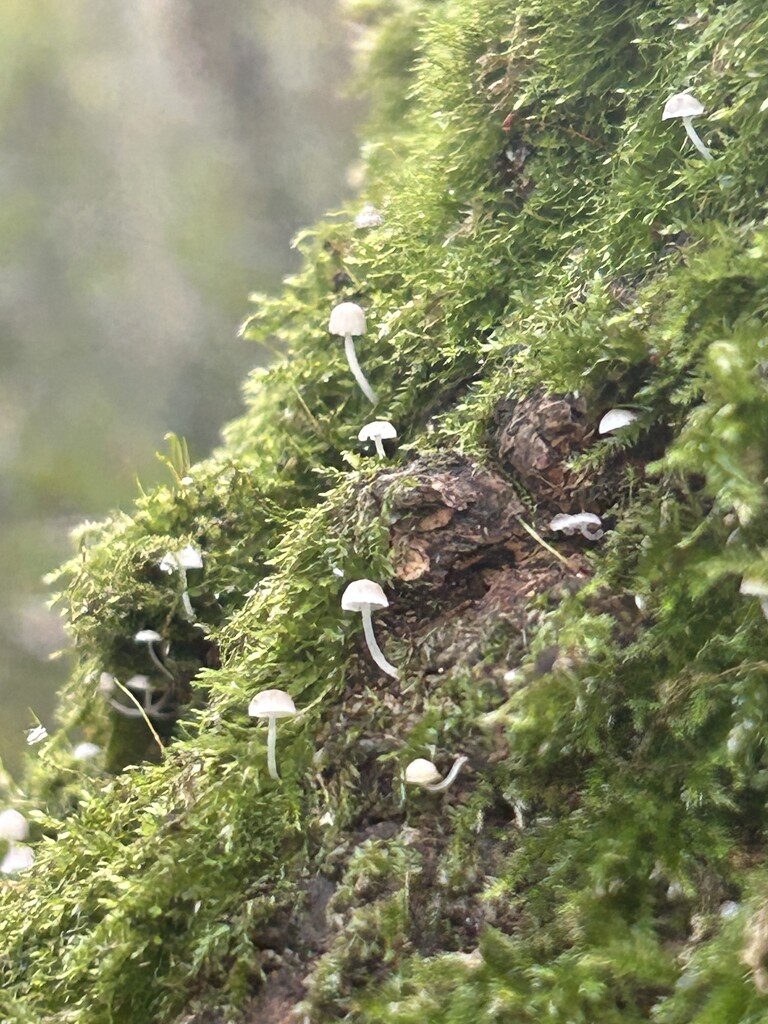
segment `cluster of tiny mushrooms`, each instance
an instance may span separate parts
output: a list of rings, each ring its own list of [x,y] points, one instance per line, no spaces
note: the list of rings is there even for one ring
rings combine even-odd
[[[109,673],[102,673],[98,689],[116,712],[127,717],[161,721],[176,718],[172,695],[175,678],[165,662],[167,646],[161,635],[152,629],[142,629],[134,637],[136,644],[144,645],[155,668],[165,679],[165,685],[157,689],[146,675],[134,675],[123,687]],[[343,592],[341,606],[344,611],[361,612],[365,641],[374,663],[386,674],[397,679],[399,670],[387,660],[375,638],[372,621],[372,609],[385,608],[389,602],[380,584],[363,578],[350,583]],[[365,311],[354,302],[343,302],[332,308],[328,328],[330,334],[344,338],[345,354],[354,379],[369,402],[376,406],[378,397],[359,364],[353,339],[366,333]],[[268,719],[267,761],[269,776],[279,780],[276,758],[277,719],[298,713],[290,694],[274,689],[258,692],[248,705],[249,716]],[[8,843],[9,849],[0,865],[0,874],[13,874],[33,866],[34,853],[22,843],[30,831],[26,820],[17,810],[9,809],[0,813],[0,839]],[[163,573],[179,575],[181,603],[188,621],[197,621],[187,588],[187,570],[203,568],[202,554],[189,545],[180,551],[166,553],[158,564]],[[403,776],[405,782],[434,792],[450,787],[468,758],[460,754],[444,779],[431,761],[419,757],[407,764]],[[689,139],[706,160],[714,159],[693,127],[692,119],[705,113],[703,105],[687,91],[670,96],[663,110],[662,120],[681,118]],[[583,512],[572,515],[560,514],[551,519],[549,529],[569,535],[577,533],[594,542],[604,536],[599,515]],[[383,442],[397,439],[397,430],[388,420],[375,420],[363,426],[357,437],[362,442],[373,442],[378,458],[387,458]],[[598,426],[598,434],[610,434],[628,427],[638,416],[632,410],[614,409],[604,415]],[[741,594],[759,596],[764,613],[768,618],[768,583],[745,576],[741,585]],[[380,227],[384,219],[372,204],[366,204],[354,220],[357,230]],[[84,741],[73,750],[74,758],[85,760],[99,753],[100,747]],[[132,700],[126,705],[114,697],[116,686]]]

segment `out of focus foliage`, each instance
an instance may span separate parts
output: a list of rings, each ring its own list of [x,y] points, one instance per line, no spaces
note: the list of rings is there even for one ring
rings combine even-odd
[[[13,760],[36,711],[49,725],[54,684],[64,679],[65,665],[48,663],[48,655],[63,645],[55,619],[46,615],[41,576],[68,551],[67,531],[81,518],[97,516],[131,498],[137,474],[146,485],[163,474],[152,455],[169,429],[187,437],[193,451],[203,454],[216,441],[220,423],[239,409],[239,380],[268,354],[234,339],[245,298],[252,287],[272,288],[295,261],[288,242],[298,227],[339,199],[351,150],[349,130],[355,104],[343,99],[350,35],[334,6],[320,0],[288,0],[272,6],[241,0],[211,4],[141,0],[122,5],[105,0],[10,0],[0,6],[0,136],[0,249],[3,253],[0,300],[0,574],[5,582],[0,600],[0,700],[0,757]]]

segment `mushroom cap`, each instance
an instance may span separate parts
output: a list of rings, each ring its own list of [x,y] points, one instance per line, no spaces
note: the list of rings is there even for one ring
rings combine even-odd
[[[137,643],[153,643],[162,641],[162,636],[154,630],[146,629],[137,632],[134,637],[134,641]]]
[[[630,410],[616,409],[612,409],[603,416],[598,426],[598,433],[602,435],[619,430],[629,425],[637,419],[637,413]]]
[[[671,96],[666,103],[662,115],[662,120],[698,116],[704,113],[704,107],[698,100],[689,93],[684,92]]]
[[[127,689],[140,693],[153,692],[155,687],[150,683],[149,677],[145,675],[137,674],[128,679],[125,685]]]
[[[191,545],[188,545],[180,551],[176,553],[175,558],[180,568],[187,569],[199,569],[203,567],[203,561],[201,552],[196,549]]]
[[[287,692],[277,689],[272,689],[259,692],[252,699],[248,708],[248,716],[261,718],[280,717],[289,717],[296,714],[296,710],[293,700]]]
[[[367,229],[377,227],[382,225],[385,220],[377,208],[371,203],[366,203],[361,209],[355,218],[354,224],[356,229]]]
[[[434,764],[429,760],[422,758],[417,758],[409,763],[406,767],[404,774],[404,778],[406,783],[424,786],[432,785],[441,781],[442,777]]]
[[[359,305],[349,302],[345,302],[335,306],[331,312],[328,329],[331,334],[342,336],[351,335],[355,336],[365,334],[366,328],[365,312]]]
[[[14,809],[10,808],[0,813],[0,838],[13,843],[19,842],[27,838],[29,831],[29,826],[27,821],[21,813]]]
[[[768,584],[760,579],[755,577],[744,577],[741,582],[740,589],[741,594],[749,596],[758,596],[762,598],[768,597]]]
[[[31,868],[34,863],[34,854],[31,848],[26,846],[14,846],[8,852],[0,865],[0,874],[14,874]]]
[[[375,607],[384,608],[390,604],[379,583],[366,579],[350,582],[342,595],[341,604],[343,610],[359,612],[366,608]]]
[[[88,760],[98,755],[101,751],[101,747],[89,741],[82,741],[75,746],[72,753],[73,758],[77,760]]]
[[[394,426],[388,421],[372,421],[364,426],[360,431],[357,438],[361,441],[375,440],[377,438],[384,440],[394,439],[397,438],[397,432]]]
[[[554,531],[567,530],[578,530],[583,526],[592,525],[600,527],[602,522],[599,516],[589,513],[580,513],[575,515],[567,514],[560,514],[554,517],[549,524],[549,528]]]

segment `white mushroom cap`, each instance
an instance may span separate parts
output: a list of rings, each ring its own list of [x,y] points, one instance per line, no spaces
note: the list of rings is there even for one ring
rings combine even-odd
[[[190,545],[188,545],[174,556],[180,568],[187,569],[199,569],[203,567],[202,553]]]
[[[408,764],[405,769],[404,778],[406,783],[424,786],[432,785],[441,781],[442,777],[434,764],[429,760],[422,758],[417,758]]]
[[[374,421],[365,425],[359,432],[358,437],[359,441],[366,441],[378,438],[383,440],[394,439],[397,437],[397,432],[394,426],[388,421]]]
[[[575,515],[565,514],[560,514],[554,517],[549,524],[549,528],[554,531],[573,532],[577,530],[583,533],[582,528],[592,525],[600,528],[602,524],[600,517],[594,514],[588,513],[580,513]]]
[[[124,686],[130,690],[142,693],[151,692],[155,689],[150,682],[149,678],[145,675],[137,674],[128,679]]]
[[[271,689],[260,692],[253,697],[248,708],[248,713],[250,717],[267,718],[289,717],[296,714],[295,704],[287,692],[276,689]]]
[[[671,96],[666,103],[662,115],[662,120],[666,120],[674,118],[682,118],[698,116],[704,113],[704,108],[702,104],[689,93],[684,92]]]
[[[330,317],[328,329],[331,334],[342,336],[351,335],[355,336],[365,334],[366,326],[365,313],[359,305],[349,302],[345,302],[333,307]]]
[[[10,849],[0,865],[0,873],[8,875],[17,873],[31,868],[34,863],[34,854],[31,848],[26,846],[15,846]]]
[[[162,641],[162,636],[154,630],[144,629],[137,632],[134,638],[135,642],[140,643],[153,643]]]
[[[621,429],[629,425],[637,419],[637,413],[629,410],[617,409],[612,409],[603,416],[598,426],[598,433],[602,435]]]
[[[366,203],[360,210],[355,219],[355,228],[360,229],[367,229],[377,227],[382,225],[384,221],[383,217],[376,207],[370,203]]]
[[[389,603],[384,591],[378,583],[365,579],[349,583],[342,596],[341,605],[343,610],[359,612],[365,608],[376,607],[388,607]]]
[[[73,758],[77,760],[88,760],[98,755],[101,751],[101,747],[89,741],[83,741],[75,746],[72,753]]]
[[[768,597],[768,583],[754,577],[743,577],[740,587],[740,593],[749,596],[757,596],[763,598]]]
[[[114,677],[109,673],[103,672],[100,674],[98,688],[99,692],[107,696],[111,695],[114,691],[115,687]]]
[[[8,809],[0,813],[0,838],[13,843],[26,839],[29,833],[29,826],[27,821],[21,813],[14,809]]]

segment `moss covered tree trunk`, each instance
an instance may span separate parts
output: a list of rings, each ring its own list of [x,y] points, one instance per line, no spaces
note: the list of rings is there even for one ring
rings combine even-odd
[[[34,869],[0,884],[0,1006],[4,1021],[60,1024],[266,1022],[429,1024],[504,1022],[723,1024],[763,1021],[768,1013],[768,875],[765,864],[768,702],[768,525],[767,142],[768,14],[759,0],[698,5],[675,0],[521,0],[404,0],[358,5],[372,43],[367,58],[372,101],[364,198],[381,210],[383,224],[356,228],[353,208],[303,235],[304,267],[277,298],[258,298],[245,335],[285,346],[286,359],[247,382],[248,409],[213,458],[191,468],[176,450],[171,484],[139,499],[133,514],[82,529],[77,557],[58,575],[79,661],[62,701],[61,729],[31,761],[24,794],[6,794],[33,818]],[[372,625],[397,681],[371,663],[358,620],[339,608],[345,585],[363,577],[382,583],[389,601]],[[165,695],[153,737],[140,718],[123,719],[97,685],[103,672],[121,684],[142,673]],[[358,302],[368,317],[356,354],[380,401],[373,409],[348,372],[343,342],[325,331],[332,305]],[[266,773],[266,725],[247,718],[250,697],[275,687],[291,693],[300,714],[277,724],[278,781]],[[660,120],[667,97],[688,89],[705,105],[697,126],[714,159],[704,160],[678,122]],[[398,451],[383,461],[358,450],[357,433],[369,419],[391,419],[400,434]],[[460,754],[468,758],[451,786],[437,793],[404,783],[412,759],[430,759],[443,777]],[[203,552],[203,569],[165,573],[159,562],[189,545]],[[71,753],[81,733],[109,750],[86,769]],[[164,674],[133,636],[146,628],[160,633]],[[616,433],[600,434],[601,417],[615,407],[636,415]],[[557,526],[568,513],[590,516],[565,532]]]

